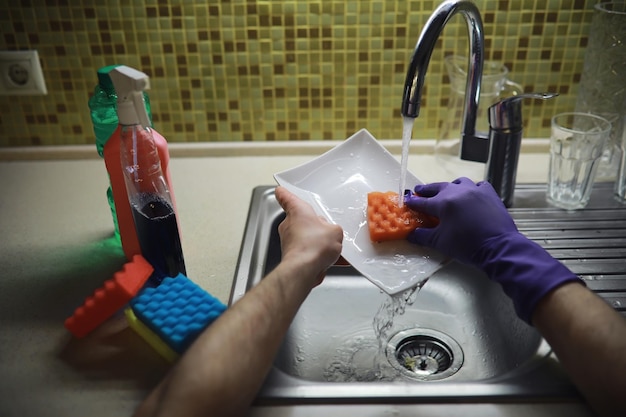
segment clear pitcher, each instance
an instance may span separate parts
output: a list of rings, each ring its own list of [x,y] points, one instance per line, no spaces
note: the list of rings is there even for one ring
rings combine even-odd
[[[612,123],[612,132],[603,154],[598,173],[598,180],[608,180],[614,178],[619,166],[625,164],[620,159],[623,152],[622,138],[626,133],[626,68],[626,2],[622,1],[604,2],[596,4],[590,28],[588,42],[586,49],[575,109],[576,112],[589,112],[603,117]],[[625,191],[617,191],[618,195]]]
[[[484,179],[485,164],[461,160],[459,157],[462,120],[463,116],[468,64],[468,58],[456,55],[450,55],[443,59],[450,79],[450,93],[447,114],[441,126],[440,133],[435,146],[435,155],[440,165],[453,176],[466,176],[476,181]],[[489,107],[504,98],[522,93],[524,87],[508,79],[509,69],[501,62],[485,60],[481,84],[479,105],[477,114],[476,127],[476,132],[488,132],[489,128],[487,112]]]

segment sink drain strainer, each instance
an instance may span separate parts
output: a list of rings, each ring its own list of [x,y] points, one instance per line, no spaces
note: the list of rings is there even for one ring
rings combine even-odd
[[[413,379],[424,380],[437,380],[446,378],[457,372],[463,363],[463,353],[460,346],[451,338],[443,333],[428,329],[414,329],[398,332],[387,344],[387,357],[392,366],[403,374]]]

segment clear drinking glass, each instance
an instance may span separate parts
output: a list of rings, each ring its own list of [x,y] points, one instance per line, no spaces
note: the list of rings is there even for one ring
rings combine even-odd
[[[617,200],[623,203],[626,203],[626,129],[622,129],[621,137],[617,139],[616,153],[615,157],[618,162],[618,169],[615,181],[614,192]],[[622,118],[622,126],[626,126],[626,112]],[[624,100],[624,106],[626,109],[626,94]]]
[[[599,116],[588,113],[562,113],[553,117],[551,127],[550,152],[550,165],[547,189],[547,199],[552,205],[569,210],[581,209],[587,205],[603,151],[611,130],[611,123]]]

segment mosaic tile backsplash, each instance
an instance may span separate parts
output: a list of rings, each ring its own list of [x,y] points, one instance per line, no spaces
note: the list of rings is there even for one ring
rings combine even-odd
[[[102,0],[14,0],[0,3],[0,50],[38,49],[48,90],[48,96],[0,96],[0,146],[91,144],[94,140],[87,102],[97,81],[96,72],[99,67],[112,64],[124,64],[142,70],[152,77],[150,94],[155,128],[171,142],[320,140],[345,138],[364,127],[380,138],[401,138],[400,101],[408,60],[423,25],[439,2],[430,0],[208,0],[148,0],[144,1]],[[510,69],[510,77],[529,91],[556,91],[562,95],[554,101],[525,103],[526,137],[548,137],[551,115],[574,107],[595,0],[476,0],[484,21],[487,59],[501,61]],[[456,15],[444,31],[430,63],[421,115],[415,125],[414,138],[436,138],[447,111],[450,83],[443,64],[444,55],[467,53],[466,27],[461,17]]]

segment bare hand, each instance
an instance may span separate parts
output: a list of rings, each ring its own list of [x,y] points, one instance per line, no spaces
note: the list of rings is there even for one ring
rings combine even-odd
[[[317,215],[311,206],[284,188],[279,186],[275,191],[276,198],[286,214],[286,218],[279,226],[279,232],[281,239],[281,245],[283,261],[288,261],[292,259],[297,262],[311,267],[321,281],[326,269],[338,260],[342,249],[343,230],[340,226],[332,224]]]

